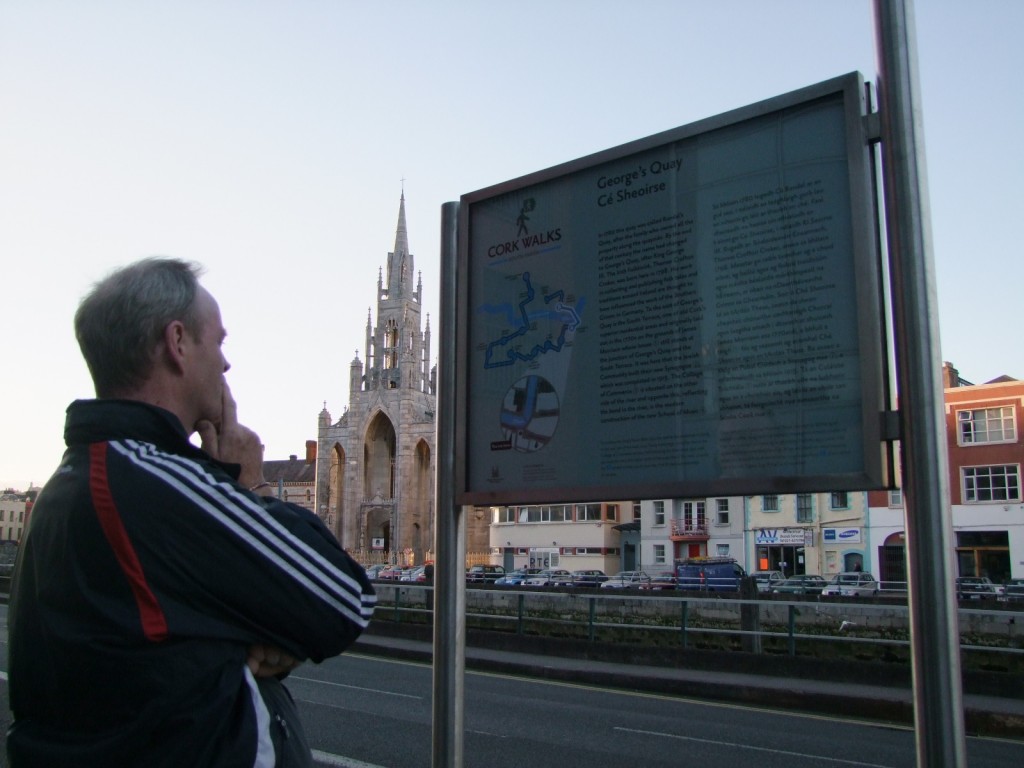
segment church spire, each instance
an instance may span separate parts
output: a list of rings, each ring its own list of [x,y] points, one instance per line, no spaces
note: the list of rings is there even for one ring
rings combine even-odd
[[[407,255],[409,251],[405,209],[404,190],[401,193],[400,205],[394,250],[395,258],[401,258],[400,254]]]
[[[392,299],[410,299],[415,300],[415,288],[413,284],[413,271],[414,267],[413,258],[409,252],[408,235],[406,221],[404,187],[400,199],[400,206],[396,230],[394,251],[390,253],[387,272],[387,284],[388,297]]]

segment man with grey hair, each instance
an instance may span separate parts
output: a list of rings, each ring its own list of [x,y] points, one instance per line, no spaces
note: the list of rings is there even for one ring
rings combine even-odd
[[[302,507],[275,499],[262,474],[263,448],[256,433],[241,424],[225,376],[230,367],[221,349],[226,334],[216,300],[199,283],[199,267],[176,259],[150,258],[113,272],[82,300],[75,317],[75,333],[95,384],[96,399],[74,401],[67,410],[64,459],[39,495],[22,541],[12,586],[9,620],[9,684],[13,722],[6,741],[11,768],[203,766],[261,768],[311,765],[311,755],[288,692],[279,681],[299,662],[336,656],[355,640],[370,619],[376,598],[362,568],[351,559],[317,517]],[[201,449],[189,441],[198,432]]]

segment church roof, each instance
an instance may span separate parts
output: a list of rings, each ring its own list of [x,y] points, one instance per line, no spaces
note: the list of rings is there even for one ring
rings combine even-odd
[[[286,483],[313,483],[315,479],[316,462],[307,462],[293,455],[287,460],[267,460],[263,461],[264,478],[275,486],[280,481]]]

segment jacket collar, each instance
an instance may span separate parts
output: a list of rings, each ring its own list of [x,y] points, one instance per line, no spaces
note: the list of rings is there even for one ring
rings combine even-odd
[[[98,442],[129,439],[153,444],[164,451],[218,464],[236,478],[240,471],[239,465],[217,461],[189,441],[189,436],[177,416],[168,410],[140,401],[117,399],[75,400],[68,406],[64,432],[65,440],[68,447]]]

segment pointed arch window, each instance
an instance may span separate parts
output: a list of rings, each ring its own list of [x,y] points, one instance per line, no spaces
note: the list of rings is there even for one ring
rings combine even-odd
[[[388,369],[397,368],[397,358],[399,342],[399,334],[396,321],[393,318],[388,320],[385,329],[384,367]]]

